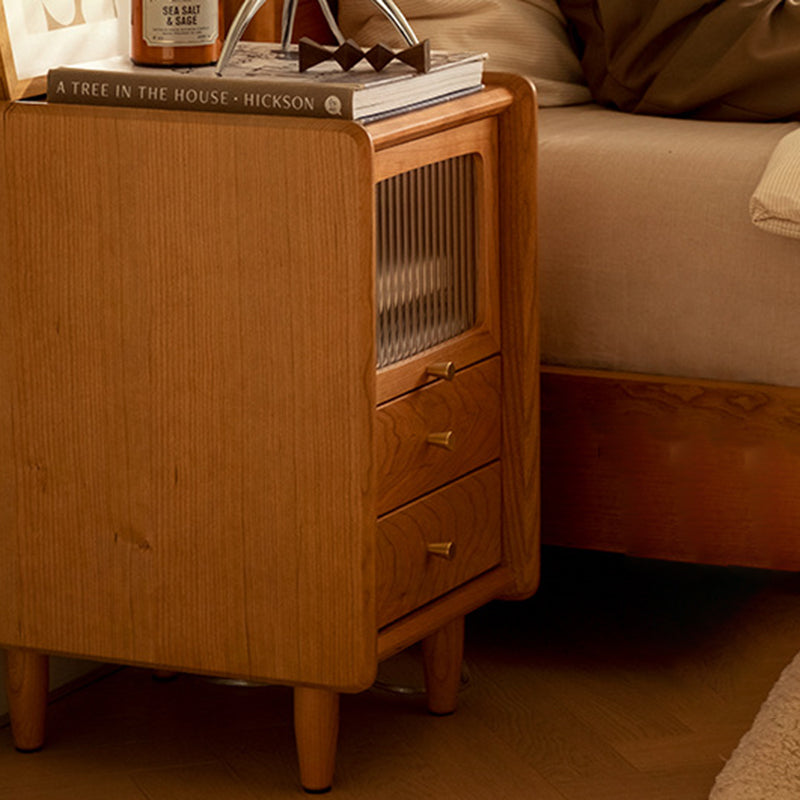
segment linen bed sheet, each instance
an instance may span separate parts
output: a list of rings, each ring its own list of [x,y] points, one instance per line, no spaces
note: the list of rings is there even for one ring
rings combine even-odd
[[[633,115],[588,104],[539,110],[539,239],[543,364],[800,387],[800,240],[761,231],[750,219],[749,201],[779,140],[798,128],[798,123],[757,123],[715,122]]]

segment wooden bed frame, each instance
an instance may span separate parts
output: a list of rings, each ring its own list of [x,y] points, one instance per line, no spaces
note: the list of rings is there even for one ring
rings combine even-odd
[[[800,570],[800,389],[542,366],[542,540],[546,544],[619,552],[635,556],[700,563],[788,570]]]

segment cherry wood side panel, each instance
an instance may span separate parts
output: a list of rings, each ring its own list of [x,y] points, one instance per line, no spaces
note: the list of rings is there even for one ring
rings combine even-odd
[[[13,358],[9,344],[13,333],[11,295],[4,283],[0,282],[0,607],[12,620],[18,617],[18,572],[13,568],[16,554],[16,542],[13,534],[16,516],[17,497],[14,478],[15,472],[13,458],[13,430],[10,397],[3,389],[12,374]],[[10,260],[10,235],[9,220],[12,202],[9,194],[6,170],[0,171],[0,273],[5,269],[4,265]],[[0,102],[0,121],[4,129],[10,104]],[[0,149],[0,158],[5,157]]]
[[[503,494],[504,502],[503,535],[504,557],[514,574],[516,585],[511,596],[522,597],[532,594],[539,584],[540,489],[539,482],[539,323],[536,230],[537,210],[536,202],[537,148],[535,92],[530,82],[521,76],[487,73],[487,84],[500,84],[514,95],[514,103],[498,117],[499,133],[499,204],[501,305],[503,357]]]
[[[501,482],[499,463],[476,472],[378,520],[377,565],[377,617],[379,626],[383,626],[475,576],[497,565],[501,556]],[[452,558],[448,560],[427,552],[428,544],[450,542],[453,546]]]
[[[377,506],[380,515],[500,456],[501,434],[500,359],[496,357],[456,374],[452,381],[440,380],[408,395],[378,407],[376,418],[376,464],[378,473]],[[452,433],[450,449],[429,443],[428,436],[435,433]]]
[[[2,511],[0,586],[16,585],[14,600],[0,608],[1,644],[194,671],[351,688],[368,686],[374,669],[374,476],[371,461],[374,414],[373,212],[371,147],[358,125],[117,109],[17,106],[5,116],[6,171],[11,194],[9,255],[0,266],[10,324],[4,322],[2,407],[14,430],[10,451],[5,431],[1,474],[13,477],[17,512]]]
[[[800,570],[800,389],[573,370],[544,367],[542,377],[543,405],[543,540],[549,544],[617,551],[637,556],[703,563]]]

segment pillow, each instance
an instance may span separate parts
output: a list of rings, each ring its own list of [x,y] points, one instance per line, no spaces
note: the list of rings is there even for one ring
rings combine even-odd
[[[566,31],[566,24],[555,0],[396,0],[420,40],[430,39],[432,48],[453,51],[480,51],[488,53],[487,70],[521,73],[532,79],[536,86],[539,106],[565,105],[588,102],[591,98],[584,81],[579,62],[570,45]],[[381,42],[392,47],[403,47],[404,42],[391,24],[370,0],[339,0],[339,24],[345,36],[365,47]]]
[[[756,226],[767,232],[794,238],[800,238],[800,129],[783,137],[778,143],[769,160],[759,183],[750,199],[749,208],[752,221]]]

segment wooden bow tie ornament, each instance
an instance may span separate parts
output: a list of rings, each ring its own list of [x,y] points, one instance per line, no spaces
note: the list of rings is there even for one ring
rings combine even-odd
[[[336,48],[318,44],[309,38],[304,37],[299,40],[299,70],[303,72],[320,63],[330,60],[336,61],[346,72],[365,59],[377,71],[381,71],[395,59],[412,67],[418,72],[428,72],[430,68],[430,43],[427,39],[403,50],[396,51],[382,44],[378,44],[365,51],[358,44],[351,40],[347,40]]]

